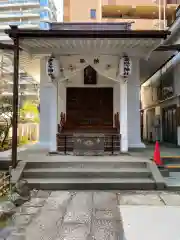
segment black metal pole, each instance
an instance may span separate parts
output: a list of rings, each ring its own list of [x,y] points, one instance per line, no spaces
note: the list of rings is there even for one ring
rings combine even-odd
[[[17,138],[18,120],[18,94],[19,76],[19,39],[17,35],[14,39],[14,65],[13,84],[13,107],[12,126],[12,160],[12,167],[15,168],[16,168],[17,164],[17,147],[18,143]]]
[[[114,136],[112,134],[112,156],[114,153]]]
[[[66,147],[67,143],[67,138],[65,134],[64,138],[64,142],[65,140],[64,145],[64,152],[66,156],[67,150],[67,145]]]

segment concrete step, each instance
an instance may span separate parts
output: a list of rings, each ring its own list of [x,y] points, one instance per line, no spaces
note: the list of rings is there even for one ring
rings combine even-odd
[[[35,168],[33,169],[40,168],[49,168],[47,169],[54,168],[87,168],[106,169],[110,169],[131,168],[147,168],[147,164],[145,162],[139,161],[140,162],[134,161],[106,161],[98,160],[98,156],[95,161],[90,157],[89,156],[89,160],[69,161],[63,160],[65,161],[60,161],[58,160],[58,156],[56,156],[54,160],[52,156],[52,158],[51,162],[49,161],[40,161],[36,160],[36,161],[27,162],[26,167],[26,169]]]
[[[180,172],[170,172],[169,177],[166,177],[165,179],[166,183],[166,187],[168,190],[175,191],[180,191]]]
[[[122,168],[116,169],[118,168],[112,169],[108,169],[100,168],[102,169],[90,168],[49,168],[38,168],[34,169],[26,169],[23,173],[23,177],[26,178],[148,178],[152,177],[152,173],[146,168]]]
[[[150,179],[139,178],[133,179],[125,179],[115,178],[111,179],[105,178],[79,178],[81,179],[75,178],[53,178],[43,179],[35,178],[31,178],[27,180],[31,189],[52,190],[141,190],[151,190],[156,189],[156,185],[154,180]]]

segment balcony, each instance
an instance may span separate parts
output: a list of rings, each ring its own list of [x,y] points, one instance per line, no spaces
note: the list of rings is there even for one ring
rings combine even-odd
[[[34,3],[32,4],[37,3],[39,4],[40,2],[40,0],[9,0],[7,1],[0,1],[0,5],[4,5],[15,4],[22,4],[26,3],[24,4],[31,3],[29,4]]]
[[[40,21],[25,21],[21,22],[17,21],[16,22],[12,22],[8,21],[10,22],[0,22],[0,29],[4,29],[9,28],[10,25],[18,25],[20,29],[21,28],[39,28]]]
[[[11,0],[7,1],[0,1],[0,9],[5,9],[19,7],[24,7],[28,6],[29,8],[29,6],[33,7],[36,6],[40,6],[40,1],[38,0]]]
[[[152,4],[150,5],[134,5],[136,6],[128,5],[103,5],[102,8],[102,18],[118,18],[139,19],[158,19],[159,17],[159,8],[158,4]],[[169,18],[173,19],[175,15],[178,4],[167,4],[166,9],[166,18],[169,19]],[[161,7],[161,13],[163,17],[163,15],[164,9],[162,5]]]
[[[19,18],[28,18],[35,17],[39,17],[39,13],[27,12],[20,12],[18,13],[4,13],[0,14],[0,19],[9,19],[14,18],[12,19]]]

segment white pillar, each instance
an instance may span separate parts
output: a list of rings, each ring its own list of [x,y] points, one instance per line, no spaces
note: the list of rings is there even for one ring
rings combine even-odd
[[[56,151],[56,144],[57,124],[57,88],[56,84],[49,82],[49,79],[46,73],[46,59],[44,58],[45,59],[41,59],[41,70],[40,91],[40,125],[39,144],[44,148],[48,149],[48,151]]]
[[[40,64],[41,62],[40,67],[40,119],[39,138],[39,142],[42,148],[43,147],[48,148],[49,146],[50,138],[49,140],[50,132],[50,127],[49,123],[50,117],[50,108],[49,104],[50,104],[49,98],[50,100],[50,95],[49,86],[47,85],[48,81],[48,78],[46,72],[46,59],[44,58],[42,58]]]
[[[56,140],[57,128],[58,121],[57,120],[58,117],[57,112],[57,102],[58,104],[57,97],[58,97],[57,93],[58,89],[57,88],[57,84],[53,83],[51,85],[50,91],[51,91],[50,108],[50,151],[53,152],[57,151],[57,144]]]
[[[126,153],[124,152],[128,152],[128,122],[127,105],[127,82],[124,82],[123,79],[120,79],[120,125],[121,143],[121,152]]]

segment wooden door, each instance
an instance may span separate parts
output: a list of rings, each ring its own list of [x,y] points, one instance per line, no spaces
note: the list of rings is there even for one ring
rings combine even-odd
[[[67,88],[67,125],[73,127],[71,128],[88,127],[100,127],[111,126],[112,128],[113,122],[113,89],[111,88]]]

